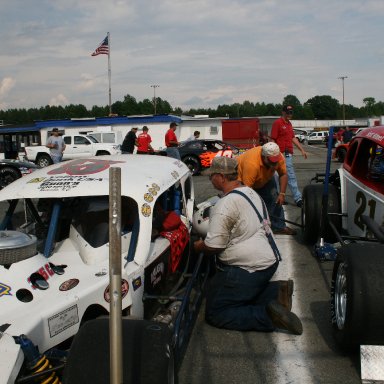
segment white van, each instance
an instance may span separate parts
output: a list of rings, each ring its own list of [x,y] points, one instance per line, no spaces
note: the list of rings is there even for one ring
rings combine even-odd
[[[307,136],[306,140],[308,144],[311,144],[324,143],[326,139],[328,136],[328,131],[313,131]]]

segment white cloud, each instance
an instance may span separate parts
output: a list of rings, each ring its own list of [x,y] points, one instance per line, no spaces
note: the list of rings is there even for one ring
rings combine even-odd
[[[62,94],[58,94],[58,95],[52,98],[51,99],[49,103],[50,106],[64,106],[69,104],[67,97],[66,97]]]

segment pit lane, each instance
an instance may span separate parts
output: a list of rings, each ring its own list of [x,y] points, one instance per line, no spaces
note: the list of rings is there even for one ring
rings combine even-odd
[[[333,262],[320,263],[311,252],[311,248],[303,244],[300,234],[294,237],[279,235],[276,240],[282,253],[283,260],[274,278],[275,280],[292,278],[295,283],[292,309],[302,321],[304,330],[303,335],[295,336],[282,332],[267,333],[230,331],[213,328],[204,322],[204,304],[201,309],[183,363],[179,372],[179,384],[267,383],[271,384],[300,383],[354,384],[361,383],[359,368],[359,356],[343,356],[332,338],[329,307],[331,275]],[[307,161],[296,150],[294,162],[299,185],[301,190],[317,172],[325,172],[326,150],[325,145],[306,145],[305,149],[309,154]],[[207,177],[195,175],[194,180],[196,199],[200,202],[217,193],[212,187]],[[288,205],[284,206],[287,220],[300,223],[300,209],[296,207],[288,189],[287,194]],[[332,170],[339,167],[340,163],[332,161]]]

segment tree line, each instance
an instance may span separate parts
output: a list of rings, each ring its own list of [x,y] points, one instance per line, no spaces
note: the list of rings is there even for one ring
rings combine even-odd
[[[345,119],[365,118],[384,115],[384,102],[378,102],[372,97],[367,97],[363,99],[364,106],[359,108],[349,104],[343,107],[338,100],[328,95],[314,96],[302,104],[295,95],[287,95],[280,104],[246,101],[239,103],[218,105],[217,109],[211,108],[195,108],[183,111],[180,107],[173,108],[169,102],[158,97],[156,99],[156,114],[193,115],[209,115],[209,117],[232,117],[277,116],[281,114],[282,105],[288,104],[294,106],[294,119],[343,119],[343,109],[345,114]],[[109,106],[94,106],[89,110],[83,104],[76,105],[71,104],[66,106],[48,106],[37,108],[0,110],[0,120],[4,125],[13,124],[28,124],[38,120],[46,120],[71,118],[104,117],[109,115]],[[146,99],[138,102],[132,95],[126,95],[122,101],[117,101],[111,104],[113,115],[121,116],[140,115],[149,115],[154,113],[154,100]]]

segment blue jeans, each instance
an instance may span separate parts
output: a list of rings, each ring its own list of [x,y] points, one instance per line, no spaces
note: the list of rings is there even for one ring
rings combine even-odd
[[[220,264],[216,273],[212,278],[208,286],[206,304],[206,321],[212,325],[221,328],[242,331],[249,331],[253,330],[258,331],[269,332],[275,329],[266,311],[266,305],[271,301],[277,299],[279,283],[270,281],[278,266],[277,262],[267,269],[251,273],[239,267],[231,266]]]
[[[294,200],[296,203],[301,200],[302,200],[302,195],[298,187],[297,181],[293,164],[293,159],[292,155],[287,156],[289,157],[285,157],[287,171],[288,181],[288,185],[290,189],[293,196]]]
[[[62,160],[63,156],[62,154],[60,155],[52,155],[51,153],[51,157],[54,164],[60,163]]]
[[[276,203],[278,196],[278,191],[276,182],[275,177],[271,177],[273,178],[266,183],[263,187],[255,190],[261,197],[264,201],[266,205],[268,213],[270,217],[271,222],[271,226],[273,230],[280,230],[286,227],[285,222],[285,217],[283,207],[279,204]]]

